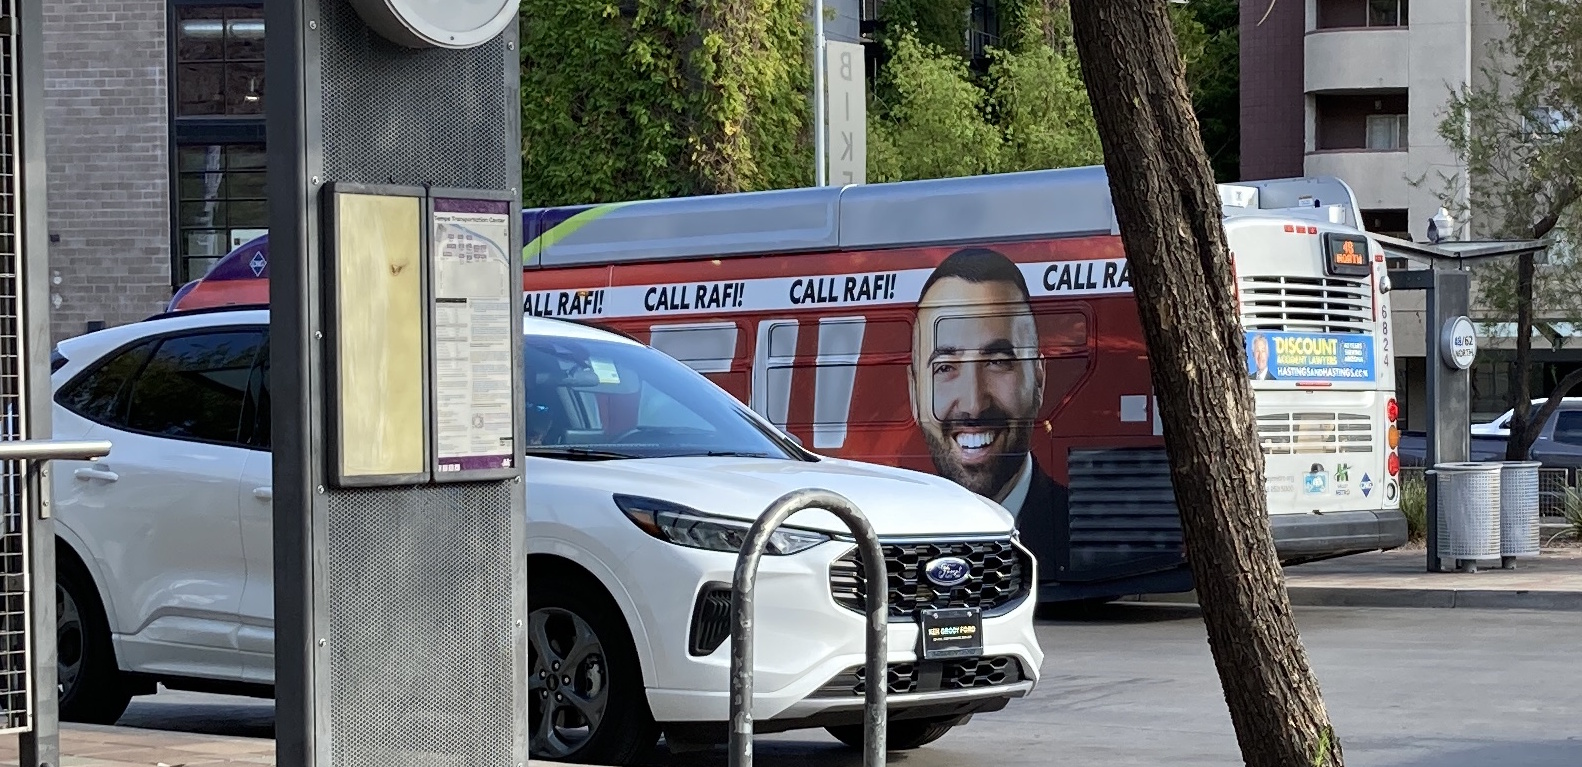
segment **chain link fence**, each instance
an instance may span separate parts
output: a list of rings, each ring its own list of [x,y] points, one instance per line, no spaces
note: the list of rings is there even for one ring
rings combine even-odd
[[[1582,486],[1578,486],[1579,476],[1577,470],[1562,468],[1540,468],[1538,485],[1540,516],[1547,521],[1553,522],[1563,520],[1568,496],[1573,496],[1577,499],[1573,503],[1582,505]],[[1424,466],[1401,466],[1400,471],[1400,478],[1403,485],[1412,482],[1420,483],[1424,481]]]

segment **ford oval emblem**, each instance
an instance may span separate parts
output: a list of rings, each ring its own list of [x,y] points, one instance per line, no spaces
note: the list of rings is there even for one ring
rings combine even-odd
[[[946,557],[933,560],[927,563],[925,567],[925,574],[928,580],[938,586],[949,588],[959,585],[967,581],[971,573],[971,565],[965,560],[958,557]]]

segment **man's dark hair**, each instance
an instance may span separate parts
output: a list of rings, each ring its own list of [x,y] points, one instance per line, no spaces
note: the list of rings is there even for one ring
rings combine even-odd
[[[1015,286],[1024,300],[1030,300],[1030,293],[1023,275],[1018,266],[1003,254],[989,248],[973,247],[959,250],[951,254],[939,264],[926,280],[919,294],[919,302],[937,281],[952,277],[972,283],[983,283],[1006,282]]]

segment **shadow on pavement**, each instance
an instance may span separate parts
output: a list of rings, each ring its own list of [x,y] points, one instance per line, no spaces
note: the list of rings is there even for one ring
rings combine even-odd
[[[1036,619],[1040,622],[1055,623],[1085,623],[1130,624],[1157,623],[1188,620],[1201,621],[1201,609],[1195,604],[1145,603],[1137,602],[1113,602],[1099,605],[1080,603],[1059,603],[1040,605],[1036,612]]]
[[[165,692],[160,695],[134,698],[127,711],[116,724],[121,727],[187,732],[196,734],[274,739],[275,735],[274,722],[274,701],[224,696],[206,696]]]
[[[754,764],[766,767],[806,767],[815,763],[820,767],[861,767],[863,760],[861,750],[847,747],[833,741],[799,740],[766,740],[761,737],[755,741],[753,750]],[[643,760],[644,767],[725,767],[729,761],[728,747],[723,746],[705,751],[695,751],[672,755],[662,743],[647,759]],[[924,749],[920,752],[891,752],[885,761],[890,764],[904,764],[912,753],[922,753],[928,750]]]
[[[1486,765],[1520,765],[1524,767],[1574,767],[1582,764],[1582,739],[1573,738],[1565,740],[1490,742],[1457,747],[1455,743],[1436,743],[1430,752],[1399,762],[1389,762],[1389,767],[1482,767]]]

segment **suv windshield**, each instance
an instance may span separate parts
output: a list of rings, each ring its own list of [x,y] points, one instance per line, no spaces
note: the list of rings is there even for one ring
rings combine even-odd
[[[713,455],[800,458],[787,439],[756,423],[742,404],[675,359],[647,347],[596,340],[528,335],[524,337],[524,380],[526,392],[526,452],[533,455],[588,459],[646,458]]]

